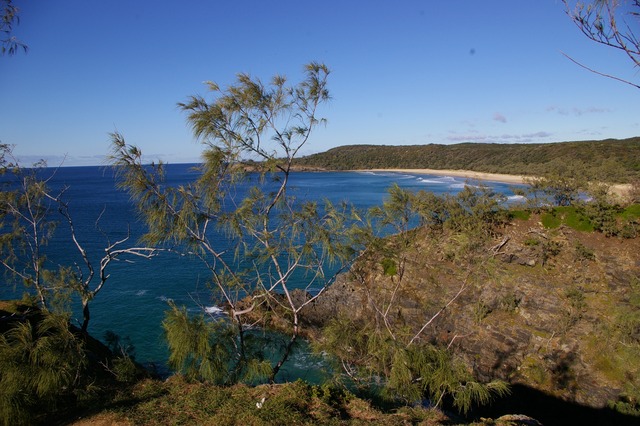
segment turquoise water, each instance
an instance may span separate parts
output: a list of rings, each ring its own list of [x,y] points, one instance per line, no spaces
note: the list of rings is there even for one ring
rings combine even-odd
[[[134,264],[116,263],[109,269],[111,276],[103,289],[91,304],[92,317],[88,331],[97,338],[103,338],[105,331],[110,330],[123,337],[129,337],[136,350],[136,360],[163,366],[169,355],[162,335],[161,322],[170,299],[179,305],[186,305],[190,312],[216,311],[217,307],[211,299],[207,286],[209,274],[199,261],[187,257],[164,253],[151,260],[136,260]],[[57,169],[50,182],[53,188],[67,187],[66,195],[79,239],[97,264],[107,242],[123,238],[130,227],[133,243],[141,234],[144,228],[137,221],[135,212],[126,193],[116,189],[112,170],[104,167],[73,167]],[[401,173],[369,172],[301,172],[292,174],[290,181],[290,193],[301,199],[328,199],[334,202],[346,201],[363,210],[383,202],[387,190],[393,183],[412,190],[427,190],[438,194],[459,192],[465,185],[465,179]],[[81,261],[75,248],[71,245],[65,226],[61,224],[58,232],[47,249],[48,255],[53,264],[69,265]],[[310,365],[322,365],[322,357],[311,357],[309,349],[303,344],[282,374],[283,379],[318,377],[318,369],[314,372]],[[193,165],[168,165],[167,170],[167,185],[183,184],[194,179]],[[0,299],[21,297],[22,290],[12,290],[4,276],[0,289]],[[493,190],[512,196],[509,184],[486,182]],[[80,313],[77,309],[77,322],[81,321]],[[100,231],[95,227],[98,217]]]

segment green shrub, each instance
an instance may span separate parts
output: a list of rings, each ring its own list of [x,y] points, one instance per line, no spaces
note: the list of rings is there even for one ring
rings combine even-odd
[[[500,308],[507,312],[515,312],[517,309],[522,299],[518,297],[512,292],[511,292],[504,295],[500,300]]]
[[[132,358],[127,356],[123,356],[115,359],[112,366],[112,370],[115,375],[116,381],[124,383],[133,383],[138,377],[138,369]]]
[[[632,204],[624,209],[620,214],[620,216],[624,219],[630,220],[635,219],[640,219],[640,204]]]
[[[565,292],[565,295],[574,309],[579,312],[583,310],[586,305],[585,301],[585,297],[583,291],[576,287],[572,287]]]
[[[170,308],[165,314],[165,319],[162,323],[170,351],[169,364],[172,368],[185,374],[189,380],[206,380],[215,383],[224,383],[227,379],[227,365],[231,362],[229,349],[225,347],[224,336],[219,339],[214,339],[214,335],[220,333],[224,334],[223,325],[206,322],[203,315],[189,317],[185,307],[180,308],[171,303]]]
[[[564,215],[563,221],[565,224],[575,230],[583,232],[593,232],[595,228],[593,224],[588,217],[583,214],[579,211],[577,209],[573,208]]]
[[[634,220],[629,220],[622,224],[620,230],[619,235],[623,238],[635,238],[639,235],[640,229],[640,221]]]
[[[575,251],[575,256],[576,260],[593,260],[595,259],[595,255],[594,250],[587,247],[580,242],[579,241],[574,245]]]
[[[529,220],[530,216],[531,216],[531,212],[527,210],[510,210],[509,214],[511,218],[519,220],[525,220],[523,221]]]
[[[477,382],[467,367],[461,360],[454,358],[449,351],[429,345],[416,345],[405,348],[394,353],[389,376],[386,386],[387,391],[410,402],[420,401],[427,394],[438,406],[444,397],[450,397],[454,407],[460,412],[466,414],[474,404],[486,404],[496,396],[502,396],[509,393],[509,387],[505,382],[495,381],[488,383]]]
[[[480,324],[492,311],[490,307],[486,305],[484,301],[483,300],[479,300],[474,307],[474,313],[473,311],[474,320],[476,324]]]
[[[0,336],[0,422],[5,425],[30,424],[37,417],[56,410],[59,405],[74,397],[74,392],[80,389],[80,380],[87,365],[87,361],[82,342],[69,329],[67,316],[48,314],[42,314],[41,318],[36,318],[17,323]]]
[[[330,351],[340,360],[339,365],[350,369],[362,390],[379,391],[380,377],[383,384],[382,396],[395,403],[402,401],[410,405],[427,397],[438,407],[446,397],[459,411],[466,413],[473,404],[484,404],[494,397],[503,395],[509,391],[506,383],[499,381],[484,383],[477,382],[465,364],[446,349],[436,347],[428,343],[412,342],[405,335],[405,342],[392,338],[385,332],[385,328],[376,327],[372,322],[357,322],[348,317],[340,317],[330,320],[323,330],[323,338],[315,349]]]
[[[610,402],[609,405],[610,408],[622,414],[636,417],[640,417],[640,395],[627,394],[623,394],[619,396],[618,400]]]
[[[384,274],[388,276],[395,276],[397,273],[397,264],[395,260],[388,258],[386,258],[382,260],[381,265],[383,268]]]
[[[548,240],[543,243],[541,257],[542,255],[542,264],[544,265],[551,258],[556,256],[561,253],[562,245],[559,241]]]
[[[541,215],[541,220],[542,224],[545,228],[552,229],[558,228],[562,223],[562,222],[561,218],[557,217],[554,212],[548,212]]]
[[[582,210],[573,206],[562,206],[560,207],[556,207],[549,212],[545,213],[541,216],[541,221],[544,227],[550,229],[554,229],[563,224],[572,228],[578,231],[587,232],[591,232],[595,230],[594,225],[591,221],[588,216],[583,213]]]

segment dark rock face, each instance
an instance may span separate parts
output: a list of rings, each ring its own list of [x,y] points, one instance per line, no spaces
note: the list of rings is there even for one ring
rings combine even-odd
[[[516,384],[522,384],[572,402],[598,409],[617,399],[626,387],[625,373],[632,374],[640,365],[637,359],[629,365],[615,361],[627,353],[618,331],[621,313],[631,310],[632,291],[640,292],[640,240],[609,239],[600,234],[582,233],[568,229],[546,230],[534,220],[516,221],[502,231],[510,239],[497,253],[490,251],[497,241],[491,241],[472,252],[452,245],[452,235],[436,237],[429,233],[419,234],[411,249],[402,254],[405,263],[402,278],[385,276],[374,256],[359,261],[352,272],[342,277],[311,306],[302,313],[308,325],[319,327],[328,319],[342,314],[355,319],[375,315],[376,308],[392,303],[390,321],[409,327],[415,333],[444,307],[463,288],[459,296],[435,318],[418,338],[451,347],[482,380],[500,378]]]

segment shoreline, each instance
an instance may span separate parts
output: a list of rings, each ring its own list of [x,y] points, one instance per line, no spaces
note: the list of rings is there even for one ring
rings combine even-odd
[[[464,170],[430,169],[363,169],[353,171],[378,172],[387,172],[408,173],[441,176],[445,176],[458,177],[470,179],[496,182],[510,184],[526,184],[525,179],[533,176],[515,175],[479,172]],[[629,195],[631,188],[631,184],[612,184],[609,190],[610,194],[618,197],[623,200]]]
[[[492,173],[479,172],[464,170],[431,169],[367,169],[365,170],[354,170],[354,171],[377,172],[388,172],[409,173],[442,176],[460,177],[469,179],[489,181],[504,183],[519,184],[525,184],[524,180],[527,176]]]

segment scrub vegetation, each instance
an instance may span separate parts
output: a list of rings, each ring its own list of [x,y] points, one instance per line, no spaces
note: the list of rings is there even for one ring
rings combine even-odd
[[[626,421],[640,415],[640,368],[638,252],[640,209],[636,199],[640,140],[512,146],[343,147],[315,157],[315,167],[354,168],[403,167],[456,168],[505,173],[532,172],[523,205],[507,205],[504,197],[481,185],[468,185],[456,195],[409,192],[394,185],[382,205],[361,213],[348,205],[298,201],[288,193],[289,176],[297,165],[311,166],[310,159],[296,160],[316,126],[324,123],[320,108],[329,99],[327,66],[310,62],[300,83],[292,84],[282,75],[266,83],[242,73],[229,88],[209,82],[210,97],[194,96],[179,105],[204,148],[197,180],[182,187],[167,186],[163,164],[143,164],[141,150],[113,133],[111,163],[148,229],[140,245],[126,246],[128,238],[106,245],[104,258],[90,259],[76,235],[64,193],[50,194],[46,177],[15,165],[9,146],[2,146],[0,168],[6,179],[0,199],[0,260],[12,284],[25,287],[25,301],[0,304],[0,420],[5,424],[48,424],[82,417],[119,424],[256,424],[446,423],[476,419],[476,410],[508,396],[511,383],[524,384],[562,400],[597,407],[607,404]],[[113,333],[105,336],[106,346],[86,334],[90,303],[107,282],[109,262],[121,256],[151,258],[161,249],[198,257],[210,271],[212,298],[227,314],[217,319],[189,313],[185,307],[169,304],[163,326],[175,375],[164,382],[137,366],[131,347]],[[335,362],[335,379],[319,387],[300,382],[277,385],[280,371],[303,336]],[[70,244],[79,252],[80,264],[50,268],[45,249],[60,223],[69,228]],[[277,329],[289,338],[277,349],[251,331],[254,326]],[[610,198],[606,182],[635,182],[626,201]],[[82,302],[84,322],[80,329],[69,324],[69,301],[75,298]],[[260,177],[247,192],[238,186],[256,173]],[[306,289],[292,289],[294,276],[308,281]]]

